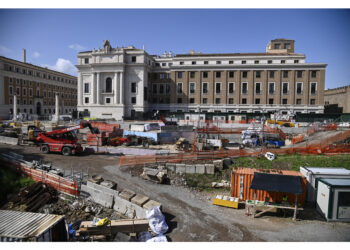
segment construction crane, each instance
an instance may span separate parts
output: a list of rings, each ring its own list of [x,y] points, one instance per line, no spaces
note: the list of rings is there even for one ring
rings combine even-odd
[[[83,151],[82,145],[78,143],[78,139],[73,132],[83,128],[89,127],[91,133],[95,134],[99,134],[98,128],[92,127],[90,123],[85,121],[83,121],[78,125],[62,129],[54,130],[50,132],[40,132],[36,138],[36,141],[40,143],[40,149],[43,153],[56,152],[61,153],[66,156],[73,154],[79,153]]]

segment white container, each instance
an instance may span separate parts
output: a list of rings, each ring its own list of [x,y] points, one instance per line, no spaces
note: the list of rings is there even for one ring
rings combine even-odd
[[[307,186],[307,194],[306,201],[309,202],[315,202],[316,200],[316,195],[315,191],[316,179],[321,178],[341,178],[350,179],[350,170],[348,170],[344,168],[328,168],[306,167],[300,167],[300,171],[302,175],[306,177],[308,183]]]
[[[339,221],[350,222],[350,179],[339,179],[321,178],[317,180],[316,200],[317,210],[329,221]]]

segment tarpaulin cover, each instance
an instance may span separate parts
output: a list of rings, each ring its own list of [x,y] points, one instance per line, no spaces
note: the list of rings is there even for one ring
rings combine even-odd
[[[303,190],[301,184],[301,180],[300,176],[283,175],[277,174],[271,174],[255,172],[254,175],[252,182],[250,186],[250,189],[264,190],[266,191],[279,192],[299,194],[303,193]]]

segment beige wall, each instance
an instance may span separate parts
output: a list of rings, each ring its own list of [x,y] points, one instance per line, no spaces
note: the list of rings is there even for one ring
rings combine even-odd
[[[340,88],[325,90],[324,96],[324,100],[325,104],[338,104],[339,107],[343,107],[343,113],[350,113],[350,86],[346,86]]]

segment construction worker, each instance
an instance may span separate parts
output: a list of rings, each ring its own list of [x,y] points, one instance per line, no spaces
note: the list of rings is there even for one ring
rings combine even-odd
[[[288,203],[288,196],[286,195],[284,195],[282,199],[282,203]]]

